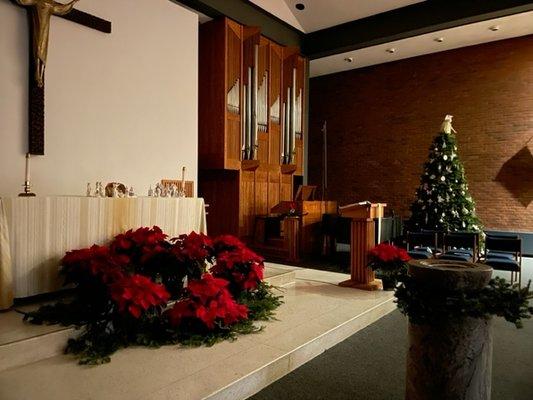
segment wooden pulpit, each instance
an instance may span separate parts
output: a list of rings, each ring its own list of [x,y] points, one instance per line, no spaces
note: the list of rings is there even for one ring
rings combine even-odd
[[[382,218],[386,204],[382,203],[375,203],[363,202],[340,207],[339,208],[340,215],[351,219],[350,265],[351,269],[351,279],[341,282],[340,286],[356,288],[366,290],[378,290],[381,286],[381,282],[375,279],[374,272],[367,266],[368,262],[368,251],[375,246],[375,223],[374,218]]]

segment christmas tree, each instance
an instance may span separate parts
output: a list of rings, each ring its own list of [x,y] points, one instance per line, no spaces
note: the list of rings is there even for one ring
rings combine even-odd
[[[479,232],[482,228],[481,224],[475,213],[475,204],[468,190],[468,186],[463,166],[458,156],[455,132],[451,124],[452,116],[447,114],[441,128],[441,132],[434,140],[430,148],[429,158],[424,167],[424,172],[421,178],[420,185],[416,191],[416,198],[411,207],[412,214],[409,224],[409,228],[414,231],[424,229],[453,232],[458,231],[464,231]]]

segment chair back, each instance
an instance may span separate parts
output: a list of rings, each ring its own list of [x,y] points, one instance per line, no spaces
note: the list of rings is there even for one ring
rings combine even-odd
[[[521,256],[521,247],[522,245],[520,237],[503,237],[487,236],[485,240],[485,256],[488,251],[497,251],[513,253],[517,256]]]
[[[454,232],[450,233],[445,233],[443,239],[443,248],[444,252],[446,252],[455,249],[467,249],[472,251],[473,262],[475,262],[479,255],[478,252],[479,237],[479,233],[475,232]]]
[[[409,250],[413,247],[419,246],[422,247],[428,247],[433,249],[437,249],[437,232],[407,232],[407,236],[406,240],[407,244],[407,249]]]
[[[462,232],[460,233],[455,232],[444,234],[443,242],[445,250],[450,250],[448,249],[454,248],[471,249],[475,251],[477,249],[478,239],[478,233],[474,232]]]
[[[487,237],[495,238],[498,239],[498,238],[505,239],[519,239],[519,235],[513,234],[486,234]]]
[[[435,233],[436,235],[437,241],[436,248],[440,249],[441,248],[443,247],[443,239],[445,232],[446,231],[440,230],[435,230],[421,229],[421,232],[426,233]]]

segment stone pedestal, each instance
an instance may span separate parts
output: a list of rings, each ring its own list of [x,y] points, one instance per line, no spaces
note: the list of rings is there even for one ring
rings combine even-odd
[[[492,343],[491,320],[466,317],[459,320],[448,321],[443,320],[434,325],[425,325],[409,324],[409,347],[407,359],[406,400],[490,400],[491,392]],[[409,271],[419,285],[430,285],[438,290],[447,289],[451,290],[464,289],[480,289],[487,285],[493,270],[485,265],[459,262],[434,260],[426,261],[410,262]]]

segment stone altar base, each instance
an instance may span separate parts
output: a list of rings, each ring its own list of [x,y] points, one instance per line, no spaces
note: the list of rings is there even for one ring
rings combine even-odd
[[[276,316],[278,320],[265,323],[265,330],[257,334],[241,336],[234,342],[222,342],[211,347],[185,348],[167,346],[157,349],[135,348],[123,349],[112,356],[111,363],[95,367],[79,366],[73,358],[63,355],[61,351],[72,331],[68,329],[47,333],[40,332],[37,336],[23,338],[11,343],[0,344],[0,399],[5,400],[36,399],[43,400],[97,400],[224,399],[245,399],[396,308],[392,293],[379,291],[371,292],[339,287],[338,282],[347,279],[347,275],[267,263],[266,276],[273,284],[281,286],[285,303],[279,308]],[[19,318],[16,326],[22,328],[43,328],[23,325]],[[6,316],[0,313],[0,328]]]

